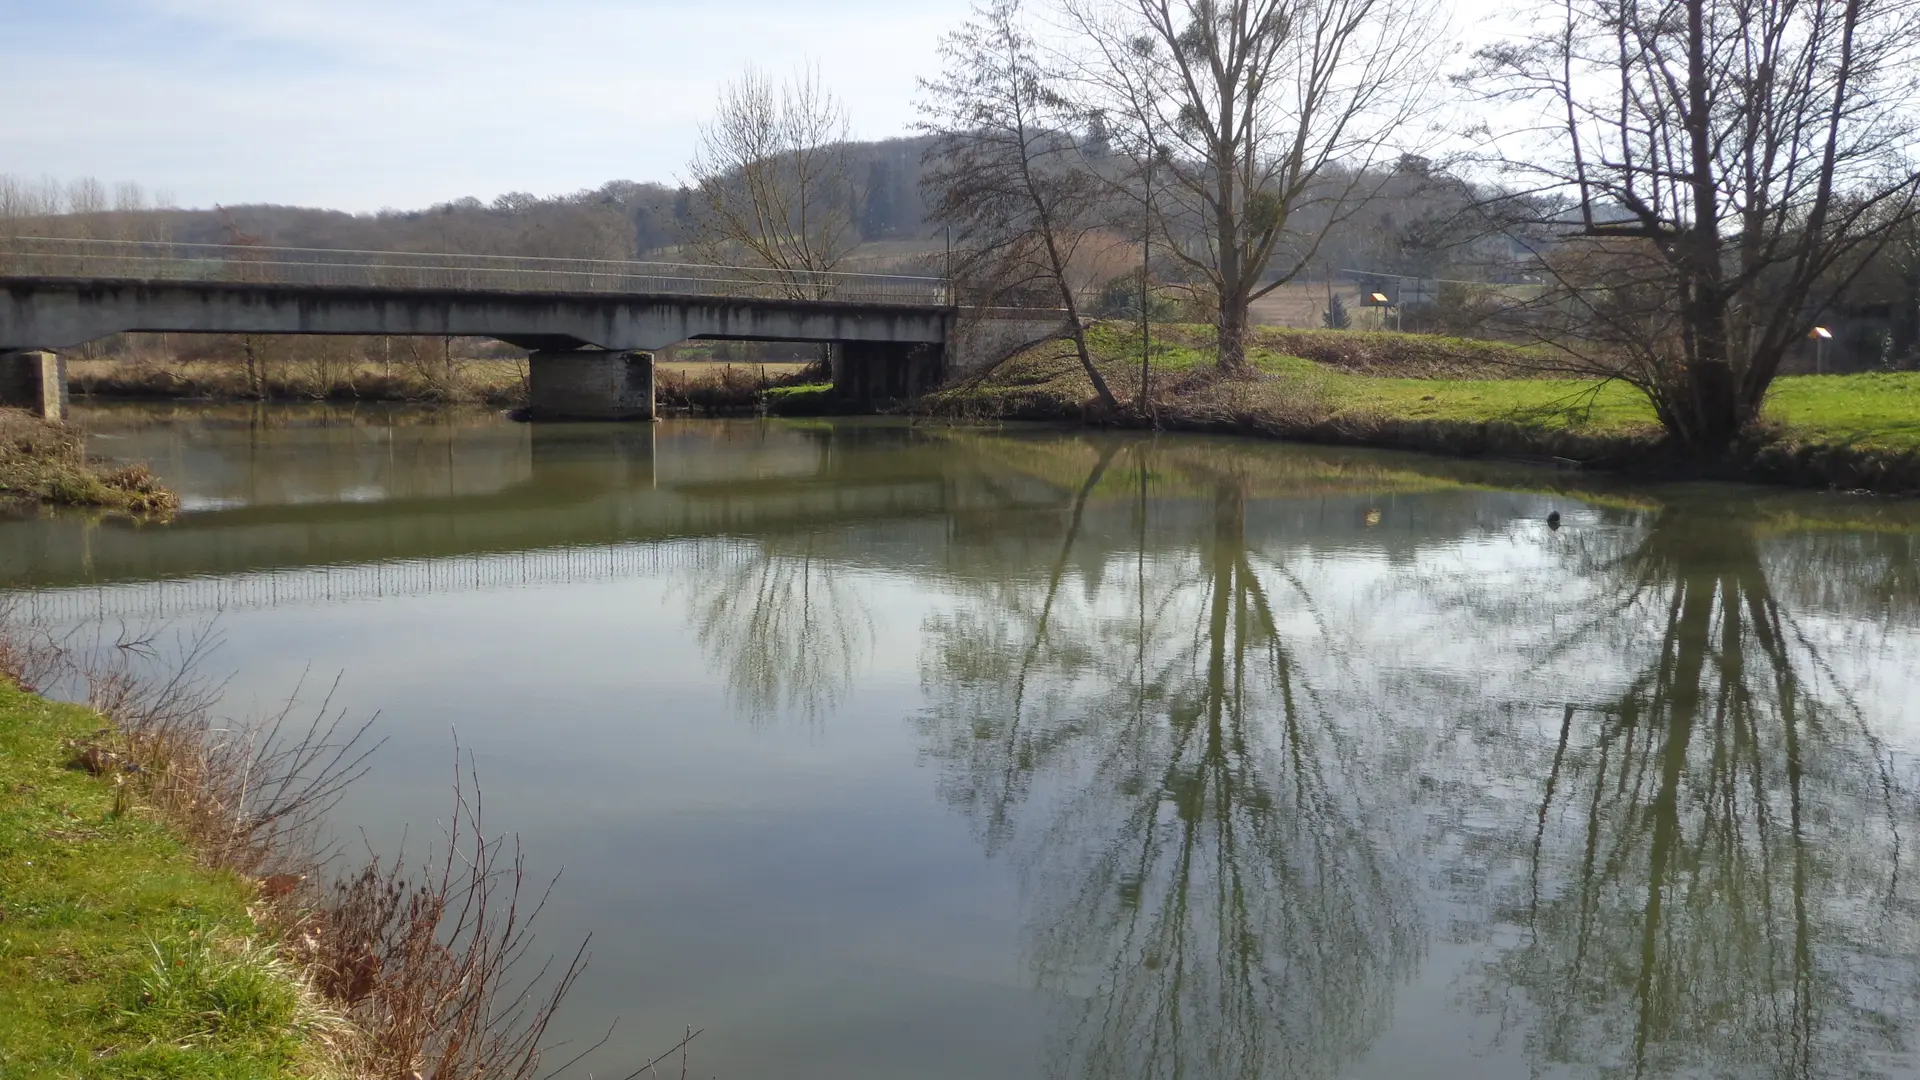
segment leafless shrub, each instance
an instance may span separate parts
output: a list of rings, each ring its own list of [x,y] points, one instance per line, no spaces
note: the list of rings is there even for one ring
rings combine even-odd
[[[30,625],[20,617],[15,602],[0,600],[0,677],[10,681],[22,689],[32,692],[47,684],[61,668],[63,656],[57,641],[44,629]]]
[[[524,856],[517,842],[484,835],[478,779],[469,763],[463,780],[456,750],[454,815],[443,852],[409,875],[401,855],[387,861],[371,853],[360,871],[336,881],[305,920],[295,946],[307,960],[317,987],[368,1035],[354,1064],[370,1075],[420,1077],[425,1080],[524,1079],[537,1075],[547,1046],[544,1035],[558,1005],[586,967],[586,941],[556,974],[552,962],[523,975],[534,924],[554,881],[535,895],[529,888]]]
[[[306,869],[316,857],[315,830],[319,820],[335,805],[347,785],[364,774],[367,759],[379,744],[363,745],[372,720],[350,729],[331,707],[331,689],[303,732],[295,719],[299,687],[277,713],[258,723],[221,727],[211,713],[224,684],[201,673],[218,640],[210,626],[179,635],[177,660],[162,660],[156,635],[123,634],[77,669],[88,704],[108,720],[127,757],[143,775],[142,789],[151,807],[175,824],[208,863],[253,876]]]

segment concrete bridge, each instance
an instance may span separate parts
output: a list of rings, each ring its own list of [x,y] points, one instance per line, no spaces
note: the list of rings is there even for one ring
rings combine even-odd
[[[687,340],[816,342],[834,345],[834,382],[843,395],[866,400],[912,396],[936,385],[944,375],[956,317],[951,289],[944,279],[914,276],[783,271],[680,264],[34,238],[0,238],[0,400],[60,416],[66,403],[65,368],[58,351],[121,332],[489,337],[530,350],[530,408],[538,418],[647,419],[654,417],[653,351]]]

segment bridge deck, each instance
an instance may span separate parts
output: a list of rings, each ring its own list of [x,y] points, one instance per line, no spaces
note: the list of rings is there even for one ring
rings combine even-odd
[[[402,292],[443,291],[537,294],[751,299],[850,303],[869,306],[947,307],[953,302],[948,281],[929,276],[782,270],[674,263],[228,245],[25,237],[0,238],[0,278],[151,284],[259,284]]]
[[[795,273],[713,266],[487,256],[30,238],[0,238],[0,351],[64,349],[120,332],[494,337],[536,351],[649,351],[694,338],[876,344],[885,347],[945,346],[954,320],[950,287],[943,279],[902,275]]]

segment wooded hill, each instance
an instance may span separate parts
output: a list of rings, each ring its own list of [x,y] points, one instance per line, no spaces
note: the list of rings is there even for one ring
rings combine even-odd
[[[513,191],[486,202],[471,195],[418,210],[389,210],[368,214],[267,204],[194,209],[170,208],[134,183],[110,188],[94,180],[61,183],[0,177],[0,231],[7,234],[201,243],[253,243],[275,246],[580,258],[672,260],[683,239],[691,191],[659,182],[612,181],[597,188],[554,197]],[[919,183],[925,139],[904,138],[851,144],[848,148],[859,189],[849,192],[863,244],[876,244],[881,255],[894,248],[936,249],[939,241],[925,221]]]

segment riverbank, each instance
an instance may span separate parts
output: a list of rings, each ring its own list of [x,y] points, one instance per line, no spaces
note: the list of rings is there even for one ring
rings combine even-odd
[[[1211,376],[1208,331],[1198,326],[1154,327],[1152,393],[1156,422],[1164,429],[1258,435],[1305,442],[1411,450],[1465,457],[1516,457],[1652,477],[1728,479],[1895,494],[1920,494],[1920,373],[1785,377],[1777,380],[1761,425],[1718,463],[1677,465],[1646,402],[1628,386],[1527,376],[1533,356],[1521,347],[1441,337],[1346,331],[1257,330],[1248,353],[1259,377],[1224,381]],[[1094,392],[1069,344],[1054,342],[1028,348],[982,376],[931,394],[912,405],[918,413],[968,419],[1085,420],[1096,416]],[[1101,324],[1089,336],[1098,367],[1123,402],[1134,398],[1140,382],[1138,330]]]
[[[0,408],[0,502],[87,507],[142,516],[166,516],[178,507],[177,497],[161,485],[146,466],[137,464],[111,469],[103,468],[87,456],[84,433],[70,425],[44,420],[20,409]]]
[[[396,364],[361,360],[333,363],[280,363],[252,372],[240,362],[222,358],[168,359],[141,358],[110,360],[70,360],[67,373],[73,395],[131,399],[189,399],[215,401],[305,401],[480,404],[505,408],[525,403],[525,361],[463,358],[444,363]]]
[[[331,1075],[326,1034],[338,1021],[320,1008],[248,913],[258,889],[235,872],[207,869],[171,830],[132,798],[129,778],[102,749],[89,759],[84,750],[101,739],[102,717],[88,709],[47,702],[0,676],[0,1075],[27,1080],[45,1077],[185,1077],[248,1080]]]
[[[158,638],[83,639],[10,621],[11,608],[0,608],[0,1076],[228,1080],[429,1076],[452,1080],[535,1075],[549,1051],[547,1024],[586,966],[585,946],[525,971],[544,888],[528,878],[517,840],[481,829],[479,784],[470,761],[455,782],[442,840],[417,864],[373,853],[344,864],[325,832],[327,814],[368,768],[370,724],[349,726],[323,702],[303,724],[297,694],[277,713],[238,724],[212,712],[226,685],[199,670],[218,645],[210,630]],[[33,692],[41,684],[83,691],[90,708],[52,703]]]
[[[481,358],[456,359],[445,365],[382,364],[366,361],[328,365],[309,363],[275,365],[256,380],[242,364],[228,359],[177,359],[75,360],[69,363],[70,388],[75,396],[133,400],[168,400],[439,404],[474,404],[513,409],[527,403],[527,361]],[[659,409],[707,415],[750,413],[769,403],[770,394],[800,385],[813,367],[804,363],[734,363],[722,361],[660,362],[656,365],[656,398]]]

